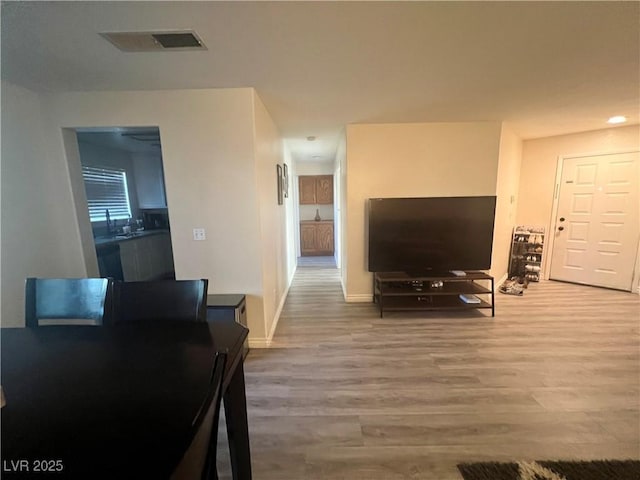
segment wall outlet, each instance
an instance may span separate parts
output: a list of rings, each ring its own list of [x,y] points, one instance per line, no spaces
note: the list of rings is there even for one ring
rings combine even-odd
[[[197,241],[201,241],[206,239],[205,229],[203,228],[194,228],[193,231],[193,239]]]

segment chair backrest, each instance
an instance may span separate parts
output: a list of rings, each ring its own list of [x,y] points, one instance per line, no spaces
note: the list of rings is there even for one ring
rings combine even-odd
[[[170,280],[127,282],[115,282],[114,287],[114,323],[138,321],[156,321],[160,320],[181,321],[206,321],[206,301],[208,280],[202,279],[200,280]]]
[[[101,325],[109,320],[111,312],[111,299],[113,280],[106,278],[83,278],[69,279],[47,278],[27,278],[25,288],[25,318],[27,326],[32,327],[51,325]]]
[[[222,396],[222,383],[226,359],[226,353],[216,353],[211,379],[211,387],[203,405],[194,422],[196,433],[181,461],[170,477],[171,480],[217,479],[216,464],[217,440],[220,408]]]

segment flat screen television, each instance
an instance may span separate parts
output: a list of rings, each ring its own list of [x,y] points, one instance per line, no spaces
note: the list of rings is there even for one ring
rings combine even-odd
[[[496,196],[470,196],[462,197],[390,198],[369,198],[368,219],[368,270],[372,272],[405,272],[416,275],[444,273],[454,270],[488,270],[491,266],[491,262]]]

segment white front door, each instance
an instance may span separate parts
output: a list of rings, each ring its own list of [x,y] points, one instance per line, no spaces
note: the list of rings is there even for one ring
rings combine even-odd
[[[640,152],[565,158],[562,165],[557,214],[555,220],[554,241],[550,272],[551,279],[631,291],[640,231],[638,186],[639,176]]]

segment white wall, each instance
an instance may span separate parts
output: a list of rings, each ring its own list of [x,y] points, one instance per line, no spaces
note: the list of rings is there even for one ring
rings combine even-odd
[[[294,189],[294,178],[296,178],[296,162],[294,162],[291,152],[283,141],[283,162],[288,166],[289,172],[289,194],[288,198],[284,200],[286,209],[287,255],[287,263],[288,289],[293,279],[297,266],[297,250],[299,229],[298,228],[298,221],[296,205],[296,199]]]
[[[308,175],[332,175],[334,171],[334,162],[330,161],[304,161],[298,160],[295,162],[296,168],[296,177],[295,181],[297,182],[297,176]]]
[[[258,193],[257,204],[260,214],[262,277],[264,293],[264,325],[260,336],[254,335],[251,345],[259,347],[269,345],[276,326],[289,283],[287,255],[287,211],[291,204],[290,198],[284,199],[283,205],[278,205],[277,192],[277,165],[283,162],[283,145],[278,130],[259,97],[253,93],[255,120],[255,148],[256,170],[255,183]]]
[[[66,165],[56,160],[45,137],[40,102],[37,94],[21,87],[2,82],[2,124],[1,166],[2,174],[1,194],[2,200],[0,253],[2,257],[1,271],[2,299],[0,313],[2,326],[24,326],[24,282],[28,276],[77,277],[85,276],[86,272],[75,215]],[[59,137],[54,148],[60,149],[63,140]]]
[[[347,271],[349,250],[348,249],[348,205],[347,201],[348,197],[348,191],[347,172],[348,168],[347,155],[347,131],[345,130],[340,139],[336,154],[336,162],[339,166],[340,175],[339,186],[340,190],[339,197],[339,206],[340,210],[339,223],[339,232],[335,238],[339,238],[340,247],[339,254],[341,286],[345,300],[347,299]]]
[[[522,141],[507,125],[503,123],[500,140],[500,149],[498,165],[496,192],[497,199],[494,232],[493,252],[491,273],[499,285],[508,272],[509,264],[509,258],[513,228],[516,216],[521,163],[522,159]]]
[[[373,197],[401,197],[495,195],[497,178],[501,125],[495,122],[469,123],[371,124],[348,125],[347,130],[346,213],[347,243],[342,247],[346,249],[346,288],[348,301],[371,301],[372,280],[367,268],[366,211],[367,199]]]
[[[546,227],[546,232],[553,232],[552,217],[553,200],[558,162],[559,157],[586,154],[601,154],[621,151],[640,150],[640,125],[634,125],[587,132],[523,141],[522,165],[520,179],[520,198],[518,204],[516,224],[538,225]],[[545,246],[543,270],[543,277],[548,279],[550,264],[549,259],[550,253]],[[635,270],[640,269],[639,263]],[[640,250],[638,256],[640,262]],[[636,286],[638,281],[636,276]]]
[[[2,253],[6,261],[2,264],[3,309],[13,324],[22,324],[23,283],[26,276],[83,276],[87,274],[86,250],[80,232],[86,230],[86,225],[79,225],[71,181],[76,191],[82,178],[68,173],[79,170],[79,157],[64,146],[69,128],[154,125],[160,129],[177,278],[209,278],[209,293],[246,293],[250,337],[265,338],[265,303],[275,303],[273,292],[263,290],[263,250],[260,242],[271,233],[262,231],[259,194],[262,181],[257,171],[254,146],[254,93],[252,89],[222,89],[174,91],[96,92],[53,94],[39,96],[22,88],[3,85],[3,142],[2,147],[3,185],[3,225],[16,225],[12,229],[2,228]],[[206,228],[206,241],[193,241],[192,229],[196,227]],[[9,212],[6,205],[15,205]],[[275,186],[275,167],[272,178]]]
[[[336,151],[336,156],[334,164],[334,196],[335,200],[334,209],[334,220],[335,256],[337,268],[341,269],[343,264],[343,247],[342,249],[344,222],[343,218],[344,196],[344,189],[345,181],[343,173],[345,168],[346,156],[346,138],[344,130],[339,139]]]

